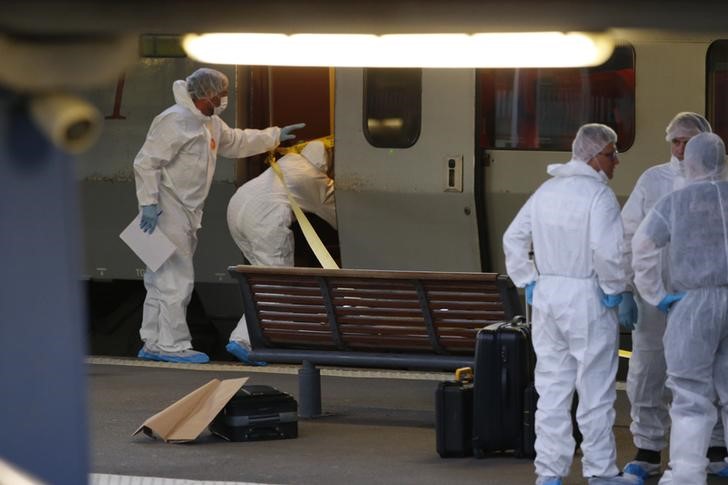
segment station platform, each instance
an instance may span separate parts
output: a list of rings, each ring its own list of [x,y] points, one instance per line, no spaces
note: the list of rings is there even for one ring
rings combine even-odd
[[[434,418],[434,394],[438,381],[451,379],[451,373],[321,368],[323,417],[299,421],[299,437],[295,439],[249,442],[228,442],[205,430],[194,443],[170,444],[132,433],[148,418],[183,396],[214,378],[222,379],[249,377],[250,384],[267,384],[296,396],[298,391],[297,366],[273,365],[262,367],[248,367],[233,363],[215,363],[200,365],[147,362],[132,358],[89,357],[87,361],[89,392],[90,467],[92,484],[186,485],[223,483],[284,484],[475,484],[482,485],[533,484],[535,479],[532,461],[506,456],[483,458],[440,458],[436,452]],[[618,382],[617,418],[614,429],[618,447],[618,465],[623,466],[634,454],[629,431],[628,401],[622,385]],[[587,483],[581,476],[580,457],[578,453],[565,484],[574,485]],[[724,479],[710,478],[709,484],[728,482]],[[656,484],[658,480],[653,477],[646,484]]]

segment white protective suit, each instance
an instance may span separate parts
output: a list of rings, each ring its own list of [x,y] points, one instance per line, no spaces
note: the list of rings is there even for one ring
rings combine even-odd
[[[630,360],[627,381],[627,392],[631,405],[631,413],[632,422],[630,428],[635,446],[640,449],[659,451],[667,445],[667,431],[669,427],[668,404],[670,396],[665,384],[666,376],[666,369],[662,339],[665,331],[666,315],[652,305],[645,302],[635,293],[635,300],[639,309],[639,318],[636,328],[632,333],[632,356]],[[634,279],[631,267],[631,244],[634,233],[651,208],[665,195],[685,186],[685,180],[681,168],[681,163],[674,155],[669,162],[651,167],[640,176],[633,191],[624,206],[622,213],[624,228],[628,281]],[[662,273],[665,283],[669,282],[669,270],[666,257],[661,257]]]
[[[618,323],[616,310],[606,308],[601,301],[601,293],[618,294],[625,291],[626,279],[623,260],[623,233],[618,202],[603,173],[599,173],[581,160],[594,156],[601,148],[597,148],[591,156],[549,166],[547,171],[553,178],[545,182],[528,200],[504,234],[503,242],[508,274],[519,288],[536,280],[533,298],[533,343],[537,358],[535,382],[539,397],[536,419],[536,473],[540,476],[564,477],[568,475],[574,452],[570,411],[574,389],[579,393],[577,421],[582,434],[583,476],[613,477],[617,475],[615,440],[612,429],[615,417],[613,404],[616,398],[615,381],[618,362]],[[535,263],[527,257],[532,243]]]
[[[191,348],[191,338],[186,319],[186,310],[194,285],[193,257],[197,242],[196,232],[201,226],[204,203],[212,183],[218,153],[229,158],[246,157],[273,149],[279,144],[280,128],[273,127],[262,130],[231,129],[217,115],[205,116],[194,105],[185,81],[174,81],[173,92],[176,104],[165,110],[153,120],[145,142],[134,161],[134,168],[138,202],[140,206],[158,204],[161,211],[157,226],[176,246],[176,251],[155,273],[147,269],[144,278],[147,294],[144,305],[140,337],[146,343],[155,345],[164,351],[175,352]]]
[[[639,320],[636,328],[632,333],[632,352],[627,379],[627,392],[631,405],[631,414],[632,422],[630,428],[635,446],[641,449],[660,451],[667,445],[667,434],[669,426],[668,406],[670,394],[665,386],[666,370],[663,342],[666,323],[666,315],[654,306],[645,302],[635,293],[635,300],[639,307]],[[623,208],[622,217],[624,226],[626,258],[629,263],[632,259],[631,243],[634,233],[651,208],[665,195],[684,187],[686,182],[681,166],[682,162],[673,156],[669,163],[661,164],[650,168],[643,173]],[[664,250],[660,256],[661,273],[665,287],[671,292],[670,277],[667,254]],[[712,434],[710,446],[724,446],[722,425],[720,419]],[[634,278],[630,264],[627,271],[630,282]]]
[[[687,184],[683,189],[668,194],[657,203],[639,227],[632,241],[634,281],[643,298],[652,305],[658,305],[669,292],[685,292],[684,298],[673,305],[668,315],[664,344],[667,369],[667,385],[672,392],[670,455],[670,468],[660,480],[660,484],[705,484],[708,461],[706,454],[717,417],[715,402],[720,402],[724,426],[728,418],[728,287],[728,182],[721,181],[725,164],[725,147],[719,137],[711,133],[701,133],[688,142],[685,152],[685,165]],[[668,244],[669,286],[662,275],[661,252]]]
[[[238,189],[229,202],[227,214],[228,227],[232,237],[250,264],[272,266],[294,266],[294,236],[290,227],[295,218],[284,187],[271,167],[258,176],[247,182]],[[283,173],[289,191],[303,211],[315,214],[323,219],[333,227],[337,228],[335,206],[334,181],[327,176],[327,155],[322,141],[312,141],[307,144],[300,154],[292,153],[286,154],[277,162]],[[231,341],[250,343],[244,315],[230,336]]]

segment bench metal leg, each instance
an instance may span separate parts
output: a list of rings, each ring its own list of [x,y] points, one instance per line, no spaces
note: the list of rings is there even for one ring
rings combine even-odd
[[[320,370],[315,367],[310,361],[303,361],[302,368],[298,371],[299,379],[299,405],[298,413],[301,418],[313,418],[321,415],[321,389]]]

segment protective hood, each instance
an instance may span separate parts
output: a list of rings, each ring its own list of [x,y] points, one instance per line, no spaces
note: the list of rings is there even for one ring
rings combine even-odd
[[[311,141],[303,148],[300,154],[322,173],[327,173],[327,157],[324,145],[321,141]]]
[[[712,132],[712,128],[709,122],[703,116],[693,112],[681,112],[676,115],[666,128],[666,141],[670,142],[675,139],[680,138],[691,138],[698,134],[706,132]]]
[[[210,118],[199,111],[199,110],[194,104],[187,90],[187,85],[185,81],[181,80],[178,80],[173,83],[173,92],[175,103],[188,109],[195,115],[203,119]]]
[[[725,179],[725,146],[722,140],[718,135],[711,133],[700,133],[689,140],[685,149],[684,164],[687,183],[704,181],[708,180],[717,181]]]
[[[606,175],[602,172],[598,172],[584,162],[572,159],[572,160],[564,164],[551,164],[547,166],[547,173],[553,177],[585,176],[607,183],[608,179]]]

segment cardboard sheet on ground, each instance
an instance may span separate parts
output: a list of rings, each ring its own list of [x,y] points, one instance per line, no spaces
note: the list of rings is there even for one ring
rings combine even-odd
[[[142,432],[153,438],[158,437],[169,443],[181,443],[195,440],[249,378],[245,378],[229,379],[224,380],[214,379],[171,405],[162,411],[149,418],[134,432],[132,436]]]
[[[121,232],[120,237],[146,265],[152,271],[157,271],[162,264],[174,253],[176,247],[162,231],[157,227],[150,235],[141,230],[140,225],[141,213]]]

